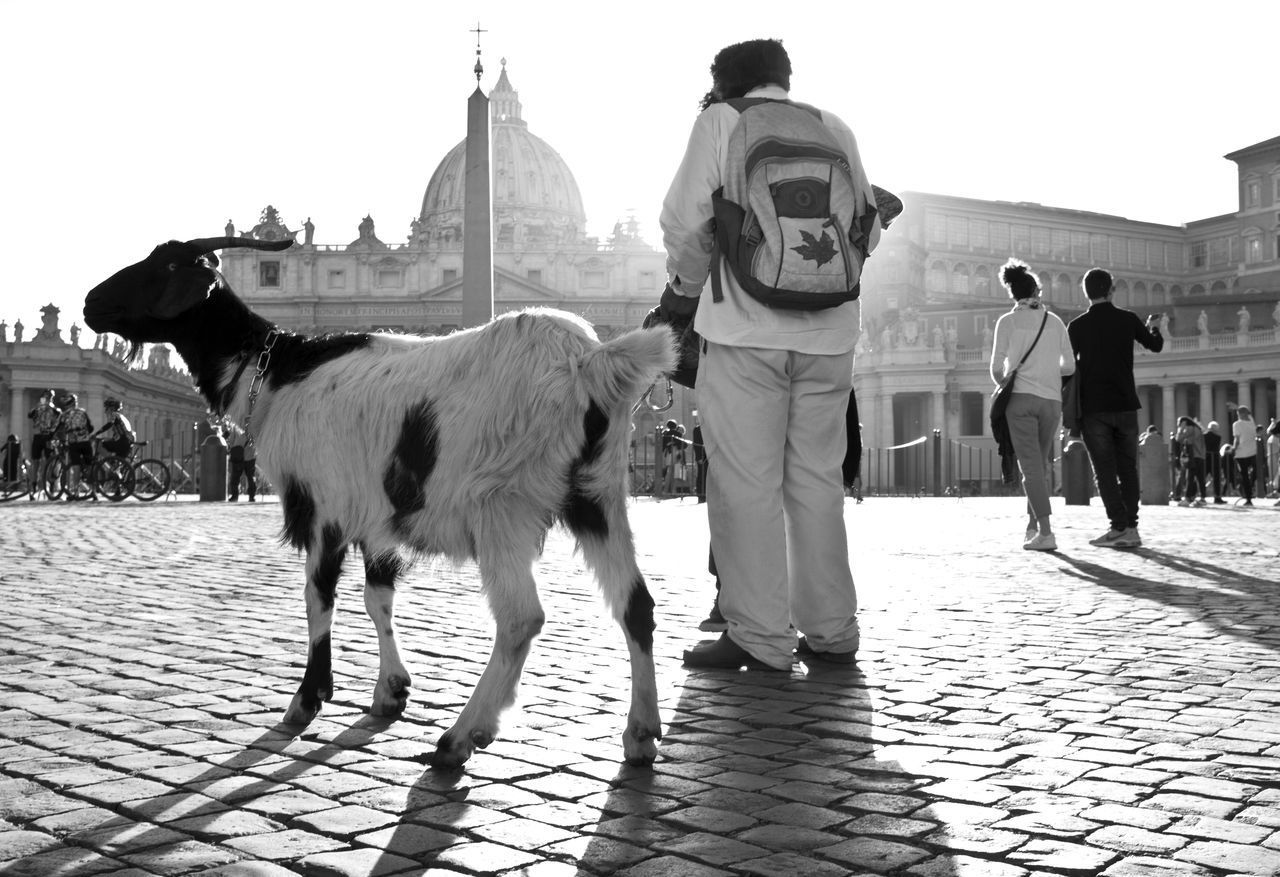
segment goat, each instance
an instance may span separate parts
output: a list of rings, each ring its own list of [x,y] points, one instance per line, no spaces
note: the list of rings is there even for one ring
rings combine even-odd
[[[394,587],[410,555],[430,554],[478,562],[482,591],[497,622],[492,656],[463,711],[426,760],[439,769],[458,768],[497,735],[500,713],[512,703],[529,648],[545,621],[531,569],[554,522],[567,525],[626,639],[632,678],[631,702],[622,746],[630,764],[652,764],[661,734],[653,659],[654,602],[638,569],[626,509],[625,449],[629,436],[629,403],[674,362],[673,338],[666,329],[640,329],[601,343],[587,322],[564,311],[534,310],[504,315],[484,326],[437,338],[380,333],[338,333],[313,338],[282,331],[249,309],[224,282],[215,250],[234,247],[281,251],[293,243],[227,237],[161,243],[147,258],[119,271],[88,293],[83,313],[88,327],[124,337],[135,356],[146,342],[170,342],[182,357],[212,412],[244,426],[259,448],[259,465],[282,493],[283,540],[305,553],[308,650],[305,674],[283,719],[289,723],[309,723],[333,693],[330,636],[337,583],[349,545],[364,555],[364,605],[377,630],[380,662],[370,713],[396,716],[406,708],[411,680],[400,656],[393,619]]]

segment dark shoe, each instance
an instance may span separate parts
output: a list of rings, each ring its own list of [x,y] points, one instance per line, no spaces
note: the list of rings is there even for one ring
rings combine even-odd
[[[798,641],[795,651],[796,657],[805,662],[816,660],[831,663],[849,665],[856,663],[856,651],[848,652],[815,651],[807,642],[807,638],[802,636]]]
[[[727,630],[727,622],[720,610],[717,597],[707,618],[698,625],[698,630],[709,632],[719,632]]]
[[[1216,498],[1212,501],[1216,504],[1226,504],[1226,500],[1220,497],[1214,497]]]
[[[252,503],[256,502],[256,498],[254,496],[250,496],[248,499],[248,503]]]
[[[683,652],[683,666],[695,668],[724,669],[737,670],[743,667],[756,670],[773,670],[776,669],[755,658],[731,639],[726,630],[717,640],[697,646]]]
[[[237,495],[232,495],[228,497],[228,501],[231,502],[238,502],[239,497],[237,493]]]

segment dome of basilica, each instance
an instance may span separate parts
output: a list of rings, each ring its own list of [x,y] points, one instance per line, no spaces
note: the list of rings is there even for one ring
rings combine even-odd
[[[494,240],[496,245],[517,244],[529,245],[578,242],[585,233],[586,218],[577,182],[563,158],[543,140],[531,133],[521,115],[521,104],[508,79],[504,59],[502,72],[490,95]],[[461,243],[465,188],[465,139],[448,152],[431,177],[425,193],[415,234],[431,244]]]

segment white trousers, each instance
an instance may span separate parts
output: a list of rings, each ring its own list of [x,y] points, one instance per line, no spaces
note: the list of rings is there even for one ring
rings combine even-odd
[[[759,660],[780,669],[791,667],[796,630],[805,634],[814,650],[851,651],[858,649],[857,598],[848,556],[841,468],[847,445],[845,416],[852,379],[853,354],[817,355],[778,350],[732,347],[707,342],[700,363],[697,392],[709,465],[707,492],[711,543],[721,584],[720,603],[732,639]]]

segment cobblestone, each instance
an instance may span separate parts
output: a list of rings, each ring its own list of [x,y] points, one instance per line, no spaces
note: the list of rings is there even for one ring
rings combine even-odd
[[[846,508],[864,635],[858,666],[797,668],[786,674],[688,672],[678,662],[709,602],[704,505],[639,501],[631,508],[641,566],[657,603],[656,653],[665,732],[652,772],[623,765],[619,741],[628,703],[626,650],[564,533],[553,531],[537,571],[548,621],[530,656],[519,698],[498,739],[459,774],[436,774],[419,760],[457,716],[488,655],[492,625],[478,595],[475,568],[419,563],[396,606],[402,649],[415,681],[408,711],[396,722],[367,716],[378,649],[353,581],[342,582],[334,631],[335,698],[306,730],[278,724],[303,670],[305,642],[300,559],[276,543],[279,507],[184,503],[68,508],[51,504],[0,505],[6,560],[0,582],[0,876],[111,875],[122,877],[204,873],[216,877],[492,874],[502,877],[747,875],[965,877],[1215,877],[1280,874],[1280,639],[1278,511],[1143,507],[1144,548],[1123,553],[1088,547],[1102,517],[1100,507],[1054,507],[1059,553],[1021,552],[1018,500],[870,500]]]

